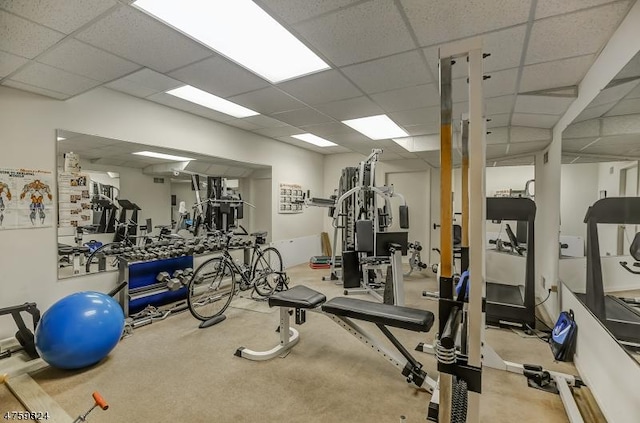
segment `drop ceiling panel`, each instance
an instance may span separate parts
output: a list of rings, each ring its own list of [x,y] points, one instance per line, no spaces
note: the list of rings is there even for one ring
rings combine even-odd
[[[567,151],[578,152],[588,145],[592,143],[599,138],[593,137],[588,137],[586,138],[564,139],[562,141],[562,150]]]
[[[616,79],[640,76],[640,53],[637,53],[625,66],[616,76]]]
[[[74,39],[67,39],[54,47],[38,58],[39,62],[59,68],[75,74],[81,75],[104,82],[110,81],[132,72],[140,68],[140,66],[81,42]]]
[[[331,118],[321,113],[310,108],[306,108],[274,114],[272,117],[293,126],[300,126],[318,124],[332,121]]]
[[[305,20],[343,8],[348,7],[352,4],[358,2],[358,0],[328,0],[308,2],[301,2],[298,0],[259,0],[257,3],[265,6],[265,10],[272,12],[289,23],[296,23],[300,21]]]
[[[640,86],[638,86],[628,94],[625,98],[626,99],[636,98],[640,98]]]
[[[424,107],[439,105],[440,99],[438,90],[435,84],[428,84],[389,91],[372,95],[373,100],[387,112],[391,112],[409,110]]]
[[[615,105],[612,109],[607,112],[605,116],[614,116],[634,114],[640,114],[640,98],[635,98],[633,99],[626,99],[621,101]]]
[[[118,3],[112,0],[61,0],[27,1],[16,1],[4,0],[0,2],[0,7],[37,23],[67,34],[69,34]]]
[[[345,67],[341,69],[353,82],[365,92],[369,94],[407,87],[411,86],[420,85],[432,82],[432,78],[423,59],[418,51],[412,51],[383,58],[364,63]]]
[[[526,31],[526,25],[521,25],[516,27],[503,30],[488,34],[483,37],[483,52],[492,54],[483,60],[483,69],[485,74],[500,70],[519,67],[523,48]],[[438,46],[424,49],[425,55],[432,71],[434,76],[438,76],[438,66],[439,62],[438,53]],[[466,77],[468,73],[468,68],[466,60],[457,60],[452,69],[453,69],[453,78]]]
[[[171,73],[168,75],[185,83],[199,88],[216,95],[226,98],[230,96],[267,87],[268,83],[250,72],[220,56],[215,56],[187,66]]]
[[[600,121],[596,120],[590,120],[583,122],[577,123],[573,123],[564,130],[562,135],[563,139],[574,138],[597,137],[600,133]]]
[[[344,134],[353,133],[354,130],[340,122],[330,122],[321,124],[300,126],[299,128],[305,131],[324,138],[329,137],[327,139],[331,140],[331,136],[338,134]]]
[[[602,125],[602,132],[603,136],[609,135],[626,134],[640,134],[640,120],[638,120],[636,116],[620,116],[616,117],[611,117],[603,120]]]
[[[485,104],[486,114],[489,116],[497,114],[511,113],[513,107],[514,97],[513,95],[507,95],[503,96],[490,98],[485,100]]]
[[[279,88],[300,100],[309,104],[320,104],[355,97],[362,95],[360,91],[336,70],[328,70],[322,72],[310,75],[279,84]]]
[[[530,114],[528,113],[514,113],[512,117],[512,125],[517,126],[521,126],[539,128],[552,128],[559,119],[561,117],[557,115]]]
[[[157,93],[157,90],[151,89],[130,81],[124,78],[122,78],[105,85],[104,86],[123,93],[142,98],[145,98],[152,95]]]
[[[226,121],[225,124],[233,126],[242,129],[252,131],[260,128],[259,127],[259,126],[250,122],[246,121],[243,119],[233,119],[235,120]]]
[[[510,70],[505,70],[494,72],[490,74],[491,78],[484,81],[483,88],[483,94],[484,98],[497,97],[516,92],[516,86],[518,71],[518,69],[508,69]]]
[[[287,126],[287,124],[283,122],[264,115],[257,115],[254,116],[243,118],[241,120],[255,125],[261,128]]]
[[[625,83],[606,88],[599,93],[592,101],[589,105],[589,107],[593,107],[614,102],[618,102],[636,87],[640,82],[640,81],[633,81]]]
[[[373,0],[296,25],[295,29],[313,46],[336,65],[341,67],[350,64],[373,59],[413,49],[415,46],[398,10],[393,2],[386,0]]]
[[[568,107],[574,100],[574,98],[560,97],[518,95],[517,98],[514,111],[517,113],[525,113],[548,114],[561,115],[566,111]]]
[[[486,136],[486,141],[488,145],[493,144],[505,144],[509,142],[509,127],[498,127],[496,128],[492,128]]]
[[[508,154],[512,155],[521,154],[540,151],[548,145],[550,141],[538,141],[534,142],[530,142],[511,144],[509,145]]]
[[[486,152],[486,157],[489,158],[495,158],[504,156],[508,153],[506,153],[508,144],[507,145],[501,144],[497,144],[493,145],[487,145]]]
[[[510,118],[510,114],[497,114],[490,117],[491,120],[487,122],[486,126],[488,127],[486,128],[493,128],[507,126],[509,125]]]
[[[303,108],[305,105],[289,95],[273,87],[270,87],[228,98],[228,100],[244,106],[261,113],[275,113]]]
[[[264,128],[253,131],[261,135],[273,138],[285,137],[287,136],[304,133],[305,131],[293,126],[281,126],[283,127],[268,128]]]
[[[519,92],[525,92],[553,88],[576,85],[583,78],[595,58],[594,54],[566,59],[526,66],[523,69]]]
[[[147,98],[148,100],[187,112],[218,121],[223,122],[235,119],[234,117],[207,108],[171,95],[162,92],[153,95]]]
[[[156,92],[164,92],[184,85],[182,82],[175,80],[155,71],[146,68],[124,77],[126,80],[147,88],[154,90]]]
[[[543,140],[548,142],[552,140],[552,135],[551,130],[547,129],[538,128],[532,127],[524,127],[512,126],[510,130],[510,140],[512,143],[516,143],[536,141],[541,141]]]
[[[316,109],[338,120],[347,120],[367,116],[383,114],[385,112],[379,106],[366,97],[357,97],[351,99],[338,101],[315,106]]]
[[[71,95],[75,95],[88,90],[100,84],[100,82],[95,80],[72,74],[68,72],[46,65],[35,62],[32,62],[11,77],[12,80],[43,88]]]
[[[8,75],[16,70],[20,67],[28,62],[28,59],[8,53],[0,51],[0,78],[4,77]]]
[[[389,114],[390,118],[400,125],[430,125],[439,128],[440,118],[440,108],[438,105],[433,107],[428,107],[392,113]]]
[[[64,34],[58,32],[26,20],[22,18],[0,10],[0,50],[18,55],[30,59],[34,58],[63,38]]]
[[[381,160],[384,161],[400,160],[404,158],[398,153],[392,152],[385,150],[381,156]]]
[[[76,35],[78,39],[160,72],[166,72],[186,65],[205,58],[213,54],[210,50],[174,30],[139,11],[129,7],[123,7]]]
[[[346,145],[350,148],[357,146],[364,146],[369,149],[369,154],[374,146],[374,142],[369,138],[357,132],[353,131],[348,133],[335,134],[332,139],[337,143],[342,145]]]
[[[628,10],[629,2],[618,2],[591,9],[537,21],[533,24],[525,64],[531,64],[598,52],[610,37]]]
[[[64,100],[70,97],[68,94],[60,93],[55,91],[49,90],[43,88],[37,87],[31,85],[16,81],[6,80],[1,84],[9,87],[18,89],[50,97],[61,100]]]
[[[466,37],[506,27],[524,23],[528,20],[530,8],[530,1],[518,0],[502,0],[493,2],[490,8],[483,2],[470,2],[466,0],[451,0],[446,2],[418,0],[402,0],[401,3],[421,46],[429,46],[447,41]]]
[[[538,0],[536,10],[536,19],[539,19],[555,15],[573,12],[582,9],[601,5],[612,2],[612,0],[564,0],[560,1],[554,0]]]
[[[576,118],[573,122],[580,122],[586,120],[598,118],[602,116],[614,107],[615,103],[610,103],[594,107],[590,107],[583,110]]]
[[[414,136],[422,135],[433,134],[439,133],[440,128],[439,124],[431,125],[419,125],[401,125],[409,135]]]

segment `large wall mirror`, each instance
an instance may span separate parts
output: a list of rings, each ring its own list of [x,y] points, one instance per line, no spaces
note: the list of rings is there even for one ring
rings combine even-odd
[[[111,253],[127,249],[131,250],[162,239],[168,240],[183,239],[190,244],[196,244],[217,229],[232,229],[241,225],[248,231],[271,231],[271,167],[107,138],[58,129],[56,136],[57,150],[58,223],[58,277],[64,278],[101,272],[117,270],[117,260]],[[209,198],[234,198],[232,205],[237,206],[233,214],[226,213],[217,216]],[[100,246],[112,245],[107,254],[94,254]],[[121,249],[112,243],[122,243]],[[214,211],[208,212],[209,203]]]
[[[640,53],[625,66],[622,70],[563,133],[562,158],[562,212],[561,233],[571,232],[584,238],[585,258],[562,258],[559,263],[560,278],[599,319],[614,337],[640,362],[640,175],[638,171],[640,160]],[[573,211],[565,213],[565,208]]]

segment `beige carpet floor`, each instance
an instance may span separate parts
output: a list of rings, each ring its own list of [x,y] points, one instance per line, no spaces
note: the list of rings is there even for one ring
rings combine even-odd
[[[308,312],[307,323],[299,327],[301,340],[288,356],[264,362],[254,362],[235,357],[233,353],[239,345],[262,351],[277,344],[278,313],[264,303],[253,303],[241,298],[227,310],[227,321],[207,329],[198,329],[198,322],[187,312],[136,330],[132,336],[124,339],[108,357],[96,366],[80,371],[62,371],[49,368],[32,375],[49,395],[74,417],[92,405],[91,393],[97,389],[111,405],[108,411],[95,410],[87,420],[94,422],[221,422],[397,422],[406,415],[405,423],[424,422],[430,395],[407,384],[397,369],[324,316]],[[483,394],[481,398],[481,422],[553,423],[568,422],[559,396],[528,388],[524,377],[487,368],[483,374]],[[524,337],[510,330],[488,329],[486,339],[504,359],[517,362],[538,363],[552,370],[575,373],[573,365],[554,362],[548,345],[536,338]],[[325,270],[312,270],[305,265],[288,270],[293,284],[304,284],[325,293],[328,298],[342,294],[342,287],[320,280]],[[435,311],[438,303],[421,297],[420,292],[437,287],[435,279],[417,276],[405,279],[406,304]],[[419,341],[432,342],[434,331],[426,335],[402,330],[392,330],[411,351]],[[0,385],[0,412],[23,409],[7,389]],[[430,375],[437,378],[435,358],[416,351],[416,356]]]

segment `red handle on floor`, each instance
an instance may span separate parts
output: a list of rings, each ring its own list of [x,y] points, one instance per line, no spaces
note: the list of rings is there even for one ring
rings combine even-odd
[[[102,410],[106,410],[110,407],[109,406],[102,396],[96,391],[92,395],[95,401],[95,404],[101,408]]]

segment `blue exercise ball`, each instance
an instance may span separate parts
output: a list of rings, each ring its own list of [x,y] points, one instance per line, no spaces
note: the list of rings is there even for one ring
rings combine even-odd
[[[125,321],[124,314],[120,305],[110,296],[97,292],[79,292],[63,298],[54,304],[43,314],[35,332],[35,345],[37,351],[44,361],[54,367],[64,369],[77,369],[93,365],[105,357],[118,343],[122,335]]]

